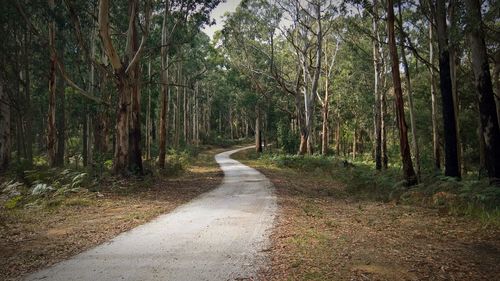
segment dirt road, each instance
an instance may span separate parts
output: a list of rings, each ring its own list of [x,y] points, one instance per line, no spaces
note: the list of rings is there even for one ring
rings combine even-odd
[[[268,236],[273,223],[276,210],[276,199],[270,181],[261,173],[230,158],[231,154],[244,148],[217,154],[216,159],[225,175],[224,180],[221,186],[176,209],[171,213],[163,215],[151,222],[124,233],[106,243],[32,275],[28,276],[26,280],[228,280],[254,278],[259,270],[266,262],[266,254],[262,251],[268,248]]]

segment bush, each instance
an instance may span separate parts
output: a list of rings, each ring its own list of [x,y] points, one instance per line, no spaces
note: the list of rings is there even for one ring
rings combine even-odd
[[[298,133],[295,133],[291,130],[290,129],[288,124],[281,122],[278,124],[277,131],[277,144],[279,148],[280,149],[284,152],[290,154],[296,153],[298,149],[300,142],[300,137]]]

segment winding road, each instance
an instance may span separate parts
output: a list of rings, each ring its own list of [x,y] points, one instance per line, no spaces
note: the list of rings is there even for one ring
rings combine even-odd
[[[204,194],[170,213],[163,215],[148,223],[121,234],[110,241],[39,272],[28,276],[26,280],[59,280],[63,281],[76,280],[145,280],[214,280],[257,279],[257,273],[266,264],[266,256],[264,250],[268,247],[269,237],[277,207],[272,185],[268,179],[258,171],[230,158],[231,154],[250,147],[220,153],[215,157],[225,175],[222,184],[212,191]]]

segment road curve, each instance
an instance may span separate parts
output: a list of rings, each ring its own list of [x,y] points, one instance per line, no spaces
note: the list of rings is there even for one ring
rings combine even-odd
[[[214,280],[257,279],[256,274],[266,261],[266,255],[262,250],[268,247],[268,236],[273,223],[276,210],[276,200],[271,182],[258,171],[230,158],[230,155],[247,147],[218,154],[215,157],[225,174],[223,182],[219,187],[197,198],[167,214],[163,215],[148,223],[121,234],[110,241],[39,272],[29,276],[24,280],[90,280],[145,280]]]

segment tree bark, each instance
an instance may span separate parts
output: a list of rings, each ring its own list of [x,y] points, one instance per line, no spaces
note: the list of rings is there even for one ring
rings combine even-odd
[[[0,172],[4,171],[8,168],[10,163],[11,145],[11,131],[10,129],[11,125],[10,102],[7,94],[4,90],[4,82],[1,76],[0,78]]]
[[[304,83],[303,90],[305,121],[304,125],[301,128],[301,139],[299,151],[299,154],[303,154],[307,153],[312,154],[312,145],[311,140],[314,117],[315,102],[317,94],[322,61],[322,54],[323,34],[321,18],[321,2],[316,2],[314,5],[314,14],[316,23],[315,38],[315,61],[313,67],[314,70],[311,76],[309,69],[310,68],[308,54],[310,50],[306,49],[301,51],[300,59],[302,67],[302,72]]]
[[[83,117],[82,136],[82,154],[83,166],[86,167],[87,167],[89,161],[88,160],[88,134],[89,130],[88,117],[88,113],[85,113]],[[84,110],[87,111],[87,110],[88,109]]]
[[[355,126],[353,134],[352,151],[352,160],[354,161],[356,159],[357,153],[357,134],[358,132],[356,127]]]
[[[169,77],[168,66],[169,62],[167,44],[167,23],[169,12],[169,7],[168,5],[169,1],[166,1],[167,6],[165,8],[163,19],[161,39],[162,44],[161,51],[161,94],[160,92],[161,98],[159,130],[159,149],[158,168],[164,168],[165,166],[166,152],[167,134],[168,119],[169,103],[168,105],[169,97],[169,89],[168,85],[169,81]]]
[[[374,115],[374,133],[375,147],[374,151],[375,161],[375,166],[377,170],[382,170],[382,137],[381,100],[381,96],[380,81],[381,69],[380,46],[379,42],[380,38],[378,28],[378,19],[379,15],[378,10],[378,0],[373,0],[373,10],[372,27],[373,37],[372,41],[373,49],[374,78],[374,89],[375,103],[373,107]]]
[[[255,148],[257,153],[261,153],[262,151],[262,147],[261,128],[261,117],[260,110],[257,105],[256,107],[256,111],[255,128]]]
[[[388,164],[387,141],[388,137],[387,136],[387,119],[386,121],[388,115],[387,110],[387,80],[384,74],[381,72],[380,79],[380,84],[383,85],[381,93],[381,137],[382,153],[381,151],[383,169],[388,169]],[[383,71],[384,73],[388,72],[384,69],[388,68],[388,64],[385,63],[384,54],[381,50],[381,58]]]
[[[431,102],[431,117],[432,121],[433,143],[433,147],[434,167],[436,171],[441,171],[441,162],[440,149],[439,138],[437,114],[436,86],[435,81],[434,70],[432,66],[434,59],[433,34],[433,28],[432,24],[429,24],[429,62],[431,63],[431,67],[429,67],[430,73],[430,80]]]
[[[482,134],[484,138],[484,144],[486,168],[487,169],[490,182],[500,185],[500,132],[497,115],[487,53],[484,37],[484,31],[482,27],[481,2],[477,0],[466,0],[468,15],[468,34],[471,50],[472,64],[475,80],[475,86],[478,97],[480,118]]]
[[[115,82],[118,92],[118,104],[115,140],[115,149],[113,165],[113,173],[129,174],[130,172],[141,175],[143,173],[141,148],[140,111],[139,63],[144,44],[147,38],[148,32],[150,15],[149,2],[145,4],[146,10],[144,17],[145,21],[144,31],[142,35],[141,43],[138,46],[137,39],[137,25],[136,20],[138,17],[138,0],[129,0],[128,5],[128,14],[129,18],[124,62],[121,60],[113,44],[110,34],[109,11],[110,9],[109,0],[100,0],[98,20],[99,24],[99,32],[104,50],[114,71]]]
[[[146,160],[150,161],[151,157],[151,105],[151,90],[152,86],[151,71],[151,60],[149,60],[148,65],[148,96],[146,114]]]
[[[187,88],[185,87],[183,87],[183,96],[182,100],[183,116],[183,141],[185,146],[188,145],[189,141],[188,131],[189,133],[188,126],[188,105]],[[184,84],[188,83],[187,82],[187,80],[188,79],[184,78]]]
[[[415,155],[415,167],[417,178],[419,181],[421,173],[420,168],[420,153],[417,136],[414,110],[413,95],[411,80],[408,62],[406,56],[405,43],[407,39],[404,30],[402,13],[401,8],[401,0],[399,0],[398,3],[399,18],[400,40],[401,55],[404,69],[407,89],[409,106],[410,124],[412,135],[412,141],[413,151]]]
[[[56,98],[57,106],[56,104],[57,111],[56,109],[56,114],[57,144],[55,164],[56,166],[60,167],[64,166],[65,147],[66,135],[66,116],[65,112],[66,108],[65,101],[65,84],[63,79],[59,79],[57,82]],[[62,55],[58,57],[62,60],[63,56]]]
[[[50,167],[56,166],[56,155],[57,145],[56,141],[57,137],[56,120],[56,48],[55,44],[56,32],[56,25],[55,20],[52,15],[49,23],[48,30],[50,55],[49,74],[48,97],[48,104],[47,127],[47,146],[48,162]],[[55,10],[55,0],[48,0],[48,5],[51,12],[53,14]]]
[[[25,92],[24,109],[25,107],[24,120],[24,126],[23,130],[25,133],[24,141],[26,145],[26,160],[29,166],[31,167],[33,163],[33,131],[32,127],[33,117],[33,109],[31,99],[31,91],[30,68],[31,56],[30,52],[31,38],[31,32],[26,27],[24,44],[25,49],[24,54],[24,69],[25,87],[24,85]]]
[[[499,49],[495,52],[494,57],[494,68],[493,81],[495,93],[496,110],[497,110],[498,123],[500,124],[500,49]]]
[[[446,22],[446,7],[445,0],[437,0],[435,17],[437,29],[437,35],[439,51],[440,84],[442,99],[442,107],[444,134],[445,154],[445,176],[461,178],[461,174],[458,159],[457,135],[455,115],[455,108],[453,100],[452,84],[450,72],[450,62],[447,27]]]
[[[409,187],[417,183],[417,178],[414,171],[407,134],[407,129],[404,112],[404,105],[402,93],[399,69],[399,62],[396,44],[394,26],[394,17],[393,0],[387,0],[387,9],[388,13],[387,18],[389,45],[389,49],[391,57],[392,69],[392,73],[394,88],[396,111],[400,140],[400,149],[402,160],[404,177]]]
[[[129,79],[131,83],[131,103],[129,141],[129,158],[128,169],[135,174],[142,175],[143,171],[142,159],[141,134],[141,129],[140,114],[141,110],[140,101],[140,93],[141,89],[140,84],[140,76],[141,78],[139,62],[130,66]],[[137,27],[136,18],[138,18],[138,9],[139,4],[138,0],[129,0],[129,27],[127,31],[127,61],[132,62],[139,49],[137,34]]]

